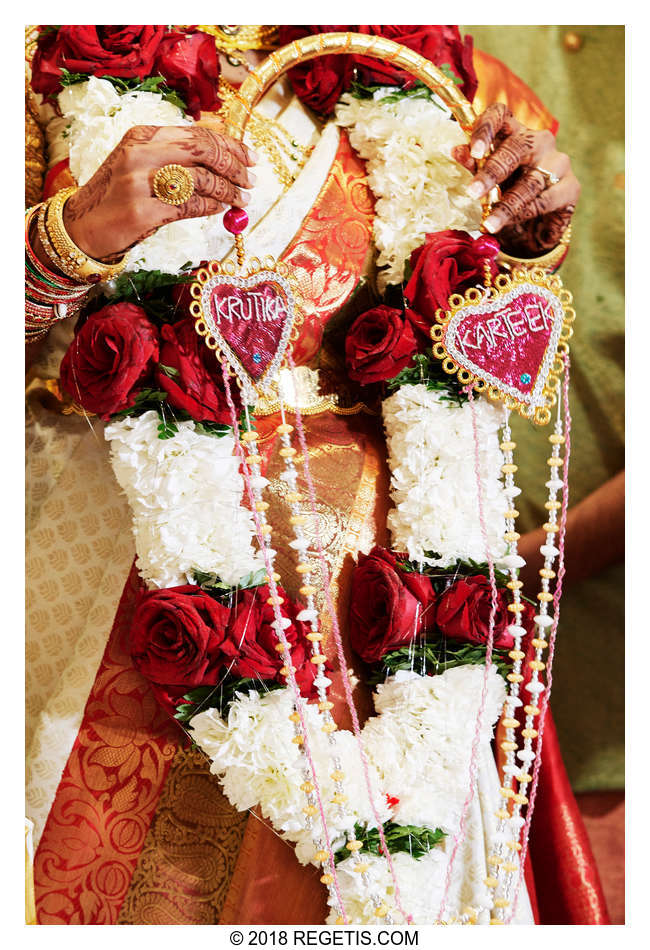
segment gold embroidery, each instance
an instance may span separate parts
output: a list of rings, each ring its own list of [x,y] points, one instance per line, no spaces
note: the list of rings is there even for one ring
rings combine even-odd
[[[240,813],[228,802],[215,778],[210,774],[209,763],[203,754],[195,750],[179,749],[175,757],[118,918],[117,924],[217,924],[225,901],[245,830],[248,813]]]

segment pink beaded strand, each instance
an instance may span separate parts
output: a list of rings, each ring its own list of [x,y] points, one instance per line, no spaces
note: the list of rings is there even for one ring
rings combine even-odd
[[[247,460],[239,436],[238,419],[231,391],[228,366],[224,360],[222,367],[225,393],[234,434],[236,450],[242,464],[242,470],[260,547],[268,576],[268,582],[274,602],[273,606],[277,628],[278,638],[285,648],[285,653],[290,657],[290,646],[283,629],[281,612],[278,603],[278,592],[274,577],[273,567],[268,554],[255,501]],[[303,750],[309,764],[320,815],[324,838],[329,856],[330,869],[341,915],[345,924],[349,923],[342,899],[325,814],[321,792],[308,738],[307,726],[303,710],[303,700],[290,661],[288,665],[288,678],[293,692],[296,709],[300,719],[303,737]]]
[[[463,391],[467,393],[471,412],[474,443],[474,462],[477,490],[479,521],[486,552],[486,559],[488,564],[491,590],[491,605],[482,692],[472,744],[469,772],[469,789],[462,810],[458,830],[455,836],[452,850],[447,869],[444,892],[437,917],[438,923],[442,920],[451,883],[452,869],[460,846],[465,836],[465,829],[468,811],[474,796],[477,782],[477,763],[483,717],[487,700],[488,682],[493,649],[495,621],[498,604],[498,594],[493,560],[489,545],[483,505],[483,494],[480,467],[479,438],[472,386],[467,386]]]
[[[311,475],[308,458],[308,449],[301,415],[296,397],[295,413],[296,429],[303,456],[303,472],[308,488],[313,519],[316,543],[322,575],[326,602],[331,621],[343,683],[345,698],[352,720],[353,730],[357,743],[366,785],[373,814],[376,821],[382,850],[387,862],[395,890],[395,902],[398,909],[409,923],[413,923],[413,916],[406,912],[402,904],[400,891],[393,862],[384,836],[383,827],[373,796],[367,758],[363,748],[361,732],[357,711],[354,703],[338,620],[331,593],[329,571],[322,544],[315,488]],[[287,359],[291,372],[295,392],[299,392],[295,373],[295,366],[290,354]]]

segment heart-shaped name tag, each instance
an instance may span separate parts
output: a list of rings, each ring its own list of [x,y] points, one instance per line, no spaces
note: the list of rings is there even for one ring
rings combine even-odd
[[[433,327],[434,354],[442,359],[444,368],[450,373],[457,372],[460,381],[466,384],[481,384],[479,388],[489,387],[490,395],[502,398],[512,408],[516,408],[525,416],[542,423],[548,420],[549,397],[557,384],[557,372],[562,370],[556,362],[559,346],[563,353],[567,351],[566,341],[571,335],[570,323],[575,315],[574,310],[565,310],[564,303],[571,303],[571,295],[561,285],[558,278],[537,273],[515,272],[510,279],[501,274],[496,281],[496,286],[482,293],[473,287],[464,297],[455,295],[450,298],[451,310],[436,316],[441,326]]]
[[[280,366],[290,340],[296,320],[294,295],[288,279],[275,270],[265,269],[248,276],[237,276],[221,273],[198,272],[200,293],[192,291],[197,300],[197,331],[205,337],[207,345],[218,351],[237,376],[245,396],[252,401],[269,387]]]

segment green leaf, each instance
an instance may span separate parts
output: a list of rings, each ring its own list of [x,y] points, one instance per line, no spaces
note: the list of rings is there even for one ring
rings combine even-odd
[[[424,384],[427,390],[438,392],[442,400],[451,402],[459,406],[463,404],[468,398],[455,378],[444,372],[440,361],[433,356],[432,349],[423,353],[415,354],[412,359],[413,366],[408,366],[386,383],[389,394],[397,391],[401,386],[410,385]]]
[[[407,853],[417,861],[445,839],[446,833],[439,828],[433,830],[422,826],[402,825],[389,821],[382,825],[384,837],[389,853],[394,854],[400,852]],[[361,852],[373,854],[378,856],[382,853],[379,829],[356,823],[354,829],[354,835],[357,840],[362,842]],[[335,864],[350,856],[349,849],[344,845],[334,853]]]
[[[217,709],[222,718],[227,716],[230,705],[237,697],[237,693],[247,694],[254,690],[261,694],[283,688],[283,684],[268,680],[245,678],[240,678],[226,674],[221,682],[215,686],[207,686],[199,687],[187,693],[183,698],[187,703],[181,704],[177,707],[175,717],[178,721],[187,725],[192,718],[202,711],[212,708]]]
[[[209,588],[229,593],[235,589],[230,585],[224,583],[215,573],[203,572],[195,569],[192,573],[193,573],[194,582],[204,588]]]
[[[255,572],[251,572],[246,575],[235,585],[230,585],[226,584],[214,573],[203,572],[198,570],[193,570],[193,577],[196,583],[202,587],[208,589],[212,589],[236,595],[238,590],[246,589],[250,589],[264,584],[267,573],[264,567]]]
[[[171,378],[177,378],[180,374],[179,370],[174,367],[167,366],[161,363],[158,364],[160,370],[166,375]]]
[[[441,593],[446,589],[449,579],[456,580],[462,577],[474,577],[478,575],[489,577],[489,565],[485,562],[479,562],[469,559],[458,559],[452,564],[446,567],[428,564],[415,560],[398,560],[398,567],[406,573],[418,573],[423,574],[431,578],[436,593]],[[508,574],[494,567],[495,580],[498,588],[505,588],[510,578]],[[438,556],[435,552],[426,551],[423,555],[428,558],[434,558]]]
[[[443,63],[438,67],[447,77],[453,81],[455,85],[459,86],[463,86],[463,81],[453,70],[449,63]]]
[[[80,82],[84,82],[89,79],[89,75],[87,74],[75,72],[71,72],[64,68],[61,68],[60,82],[62,86],[69,86]]]
[[[367,682],[373,686],[383,682],[389,676],[400,670],[413,671],[422,675],[439,675],[452,668],[467,665],[485,665],[486,645],[463,642],[447,638],[441,638],[437,640],[413,644],[385,654],[382,658],[380,667],[372,671]],[[493,649],[492,662],[504,680],[511,669],[511,663],[506,651]]]
[[[239,422],[240,432],[243,433],[250,431],[256,431],[255,419],[253,414],[254,410],[254,406],[248,406],[246,410],[242,410]],[[248,414],[248,421],[247,422],[247,416]]]
[[[164,440],[172,438],[178,433],[178,427],[176,423],[172,421],[167,421],[163,419],[158,425],[157,429],[158,431],[158,439]]]
[[[178,92],[166,85],[165,79],[162,75],[145,77],[142,81],[137,77],[119,77],[104,75],[99,78],[109,81],[121,95],[131,92],[152,92],[161,95],[162,99],[168,101],[180,109],[184,115],[187,110],[187,105]],[[87,81],[90,77],[89,73],[71,72],[62,67],[60,81],[62,86],[68,86]]]
[[[266,568],[262,568],[255,572],[251,572],[243,577],[239,582],[237,586],[240,589],[248,589],[262,585],[265,583],[267,574]]]
[[[169,274],[164,271],[156,270],[139,270],[120,275],[114,282],[110,295],[110,303],[119,303],[124,300],[130,303],[140,303],[150,294],[157,290],[176,286],[176,284],[189,284],[194,278],[194,274]],[[186,270],[189,265],[184,264],[182,270]]]
[[[110,420],[115,420],[122,419],[128,416],[137,416],[152,409],[159,411],[161,404],[167,399],[167,392],[156,390],[149,388],[145,388],[139,392],[135,398],[133,405],[112,415]]]
[[[195,421],[195,431],[201,434],[218,438],[221,438],[232,433],[233,431],[231,426],[206,420],[206,421],[199,422]]]
[[[406,99],[422,99],[430,101],[439,108],[443,108],[437,100],[434,92],[425,84],[418,80],[407,88],[400,86],[390,86],[378,84],[374,85],[367,85],[353,80],[349,91],[351,95],[359,99],[374,99],[377,92],[383,93],[375,100],[382,104],[390,104]],[[440,67],[445,74],[450,74]],[[385,92],[388,88],[391,92]],[[451,68],[447,66],[448,71]]]

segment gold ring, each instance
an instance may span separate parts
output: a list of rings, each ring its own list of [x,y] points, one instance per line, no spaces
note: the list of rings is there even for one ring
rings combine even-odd
[[[195,189],[194,180],[190,172],[183,166],[176,164],[168,164],[158,169],[154,176],[153,183],[153,191],[156,197],[168,204],[176,206],[183,204],[191,197]]]
[[[543,175],[545,182],[545,188],[548,188],[549,186],[558,184],[560,182],[560,178],[554,173],[543,168],[539,166],[535,166],[535,170],[539,171]]]

